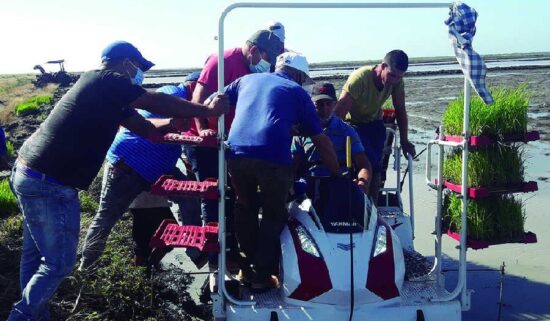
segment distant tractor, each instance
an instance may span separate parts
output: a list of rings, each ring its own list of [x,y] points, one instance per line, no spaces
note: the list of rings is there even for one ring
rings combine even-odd
[[[43,87],[50,83],[54,83],[58,84],[63,87],[69,86],[70,84],[75,82],[79,76],[70,74],[65,71],[64,64],[64,60],[53,60],[45,62],[48,64],[59,64],[59,71],[50,73],[51,72],[46,72],[44,68],[40,65],[35,65],[32,69],[40,71],[40,74],[36,76],[36,80],[33,82],[36,87]]]

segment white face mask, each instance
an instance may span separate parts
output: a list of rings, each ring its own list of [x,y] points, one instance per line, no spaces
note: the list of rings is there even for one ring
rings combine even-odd
[[[255,65],[254,65],[251,63],[249,63],[249,70],[253,73],[260,73],[269,72],[271,67],[271,64],[263,59],[262,59]]]

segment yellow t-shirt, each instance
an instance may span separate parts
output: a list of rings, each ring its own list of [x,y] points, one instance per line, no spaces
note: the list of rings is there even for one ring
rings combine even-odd
[[[353,103],[349,112],[351,123],[356,124],[366,123],[383,118],[382,107],[384,103],[391,95],[404,90],[404,82],[402,79],[397,85],[382,89],[382,91],[378,91],[373,78],[373,71],[374,67],[368,66],[364,66],[352,72],[342,89],[353,97]]]

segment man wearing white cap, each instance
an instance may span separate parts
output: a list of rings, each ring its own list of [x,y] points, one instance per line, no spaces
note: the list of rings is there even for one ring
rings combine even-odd
[[[293,52],[287,52],[278,56],[275,73],[252,74],[243,77],[230,84],[226,89],[231,105],[236,105],[235,117],[228,138],[228,167],[237,198],[234,212],[237,237],[241,250],[246,257],[241,264],[243,280],[251,283],[251,289],[259,291],[275,287],[277,282],[270,274],[276,264],[279,248],[279,236],[286,222],[288,214],[285,206],[292,176],[290,147],[292,140],[291,128],[296,125],[300,125],[304,135],[310,136],[330,172],[335,175],[341,174],[335,153],[329,138],[322,133],[322,128],[313,103],[302,85],[312,82],[306,57]],[[256,193],[259,186],[263,204],[262,221],[258,225],[258,203]]]

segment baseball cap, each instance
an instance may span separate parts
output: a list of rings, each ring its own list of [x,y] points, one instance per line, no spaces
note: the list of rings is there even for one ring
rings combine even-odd
[[[200,71],[197,71],[190,73],[185,77],[183,81],[184,83],[190,81],[197,81],[199,78],[201,73]]]
[[[309,85],[315,83],[309,76],[309,65],[307,61],[306,57],[296,52],[289,51],[281,54],[277,57],[276,68],[283,66],[287,66],[296,69],[305,73],[306,75],[306,81],[301,85]]]
[[[155,64],[150,61],[144,58],[138,49],[130,43],[125,41],[115,41],[103,49],[102,56],[102,61],[107,61],[120,59],[127,58],[132,58],[137,60],[145,71],[149,70]]]
[[[319,83],[321,84],[316,84],[313,86],[312,93],[312,100],[315,101],[326,99],[333,101],[337,100],[334,86],[330,83]]]
[[[277,21],[269,21],[266,25],[266,29],[274,33],[280,40],[280,41],[284,43],[285,39],[285,29],[283,24]]]
[[[187,99],[187,93],[185,87],[181,87],[172,85],[166,85],[157,89],[156,92],[170,95],[185,99]]]
[[[283,48],[283,44],[277,36],[272,32],[268,30],[259,30],[251,36],[247,41],[256,46],[257,46],[263,50],[266,51],[269,56],[270,61],[269,61],[272,65],[276,63],[275,62],[277,55],[281,52]]]

